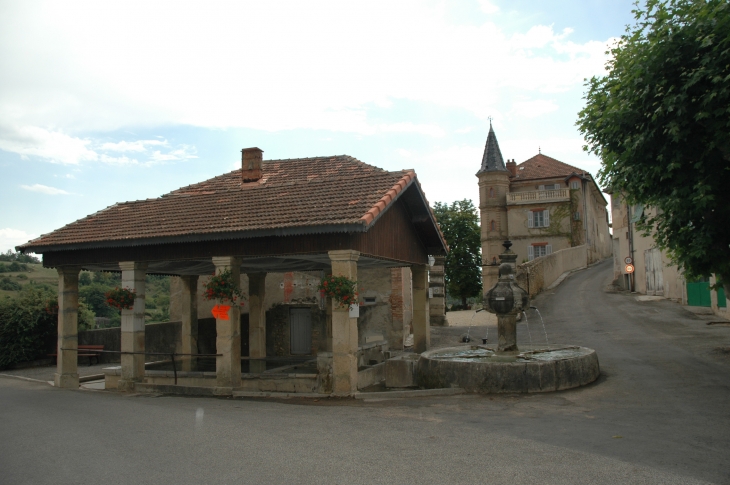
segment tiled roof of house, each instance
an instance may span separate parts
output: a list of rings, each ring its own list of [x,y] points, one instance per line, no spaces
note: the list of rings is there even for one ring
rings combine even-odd
[[[480,169],[477,173],[499,171],[507,171],[496,137],[496,135],[490,123],[490,127],[483,155],[482,163]]]
[[[512,181],[539,179],[544,179],[558,177],[566,177],[574,173],[583,177],[590,177],[590,174],[584,170],[559,161],[543,154],[539,154],[517,165],[516,170],[516,176],[511,178]]]
[[[356,227],[366,228],[408,186],[417,181],[415,171],[407,170],[390,172],[361,162],[349,156],[338,156],[264,161],[262,165],[263,176],[259,181],[241,184],[241,169],[202,182],[175,190],[158,198],[118,203],[20,246],[25,250],[100,242],[138,240],[200,235],[228,237],[234,234],[244,237],[265,231],[277,230],[296,235],[298,228],[309,228],[309,232],[328,232],[351,231]]]

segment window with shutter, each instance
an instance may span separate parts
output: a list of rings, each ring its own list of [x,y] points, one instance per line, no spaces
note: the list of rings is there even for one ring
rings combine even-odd
[[[544,186],[546,185],[539,185],[538,190],[543,191],[544,191],[546,187]]]
[[[534,259],[534,247],[532,246],[528,246],[528,260],[530,261]]]
[[[530,211],[528,211],[528,228],[533,228],[534,226],[534,212]]]
[[[546,255],[552,254],[552,245],[549,244],[545,246],[546,250]]]
[[[544,212],[543,210],[543,227],[549,227],[550,223],[549,218],[549,210],[545,210]]]

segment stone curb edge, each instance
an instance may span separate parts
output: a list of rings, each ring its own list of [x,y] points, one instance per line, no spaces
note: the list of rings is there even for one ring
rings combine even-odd
[[[419,389],[395,391],[375,392],[361,392],[355,393],[353,397],[357,399],[384,398],[382,399],[395,398],[428,397],[439,396],[446,396],[463,394],[467,391],[461,388],[441,388],[439,389]]]

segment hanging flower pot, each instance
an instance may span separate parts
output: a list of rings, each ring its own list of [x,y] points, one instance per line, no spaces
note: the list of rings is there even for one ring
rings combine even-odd
[[[207,282],[202,296],[207,300],[216,300],[221,302],[212,309],[213,316],[218,319],[225,320],[229,319],[228,313],[231,307],[225,303],[229,302],[234,305],[238,299],[242,299],[244,295],[240,288],[238,283],[234,279],[230,269],[226,269],[218,274],[212,275]],[[240,301],[238,305],[243,306],[243,301]]]
[[[105,292],[106,303],[110,306],[119,309],[132,309],[136,298],[136,292],[127,288],[116,288],[106,293]]]
[[[318,288],[322,296],[333,298],[341,307],[349,307],[353,305],[358,306],[357,298],[358,294],[355,290],[356,282],[345,276],[340,276],[328,275],[322,279]]]

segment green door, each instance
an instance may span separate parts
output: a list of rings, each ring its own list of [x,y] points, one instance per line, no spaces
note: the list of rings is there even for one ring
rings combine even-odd
[[[691,282],[687,280],[687,291],[688,305],[692,306],[711,307],[711,302],[709,284],[709,279],[704,278]]]
[[[687,289],[688,305],[692,306],[711,307],[711,297],[709,279],[705,278],[692,281],[693,282],[687,281]],[[721,288],[717,290],[717,297],[718,307],[725,308],[727,304],[726,302],[724,290]]]

